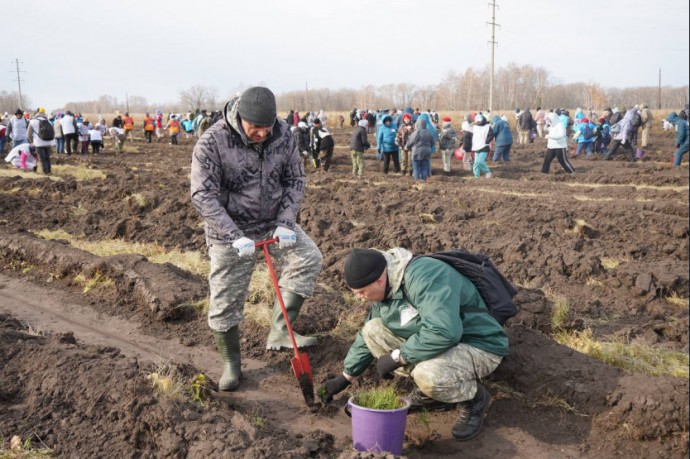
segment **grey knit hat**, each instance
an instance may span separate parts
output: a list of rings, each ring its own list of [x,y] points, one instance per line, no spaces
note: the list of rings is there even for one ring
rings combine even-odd
[[[238,112],[241,119],[257,126],[273,126],[276,120],[277,113],[275,96],[268,88],[262,87],[251,87],[244,91],[240,98]]]
[[[344,271],[346,284],[353,289],[358,289],[368,286],[379,278],[387,266],[386,260],[382,253],[377,250],[354,248],[349,255],[345,263],[345,267]]]

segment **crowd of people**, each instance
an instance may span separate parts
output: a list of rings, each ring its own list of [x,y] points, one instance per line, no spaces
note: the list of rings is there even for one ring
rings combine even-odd
[[[8,140],[11,141],[11,148],[5,160],[16,168],[26,171],[37,171],[39,160],[44,174],[51,175],[51,154],[77,155],[102,154],[105,150],[104,140],[109,137],[115,150],[122,153],[126,140],[134,141],[136,129],[134,118],[126,111],[123,117],[118,112],[109,125],[103,116],[99,115],[96,121],[92,122],[80,114],[67,110],[63,112],[58,110],[48,115],[44,107],[40,107],[34,112],[18,108],[12,116],[6,112],[0,118],[0,154],[4,154]],[[184,134],[186,138],[198,138],[212,125],[222,117],[222,111],[208,112],[204,110],[182,114],[168,113],[166,117],[158,109],[153,115],[146,113],[141,126],[145,141],[151,143],[154,137],[158,143],[168,135],[171,145],[177,145],[180,135]]]
[[[348,114],[352,130],[349,145],[353,177],[364,177],[365,152],[373,147],[368,134],[374,134],[377,158],[384,174],[394,173],[412,177],[416,181],[427,182],[431,174],[431,158],[438,150],[442,159],[443,175],[450,175],[454,158],[461,161],[463,169],[471,172],[475,178],[492,178],[490,163],[508,163],[515,142],[518,146],[534,143],[536,139],[546,139],[546,150],[541,171],[548,174],[552,160],[556,158],[567,173],[576,171],[567,157],[612,160],[622,149],[628,161],[634,162],[642,158],[649,144],[649,133],[654,121],[652,112],[645,103],[627,109],[616,107],[604,109],[600,115],[593,110],[576,109],[573,117],[567,109],[515,109],[512,124],[504,114],[494,116],[488,111],[467,113],[462,117],[460,130],[456,131],[449,116],[440,117],[439,113],[429,108],[423,112],[418,108],[372,110],[355,108]],[[105,138],[111,138],[113,149],[122,152],[126,141],[134,141],[138,129],[131,113],[117,114],[109,125],[102,115],[93,123],[79,113],[56,111],[49,116],[42,107],[33,113],[18,109],[12,117],[6,112],[0,119],[0,153],[4,153],[6,141],[11,138],[13,152],[5,160],[14,164],[13,159],[32,156],[43,165],[44,174],[50,172],[50,152],[60,154],[99,154],[105,151]],[[296,138],[304,166],[319,172],[328,172],[331,167],[335,142],[327,126],[328,116],[324,110],[302,114],[291,109],[285,119]],[[210,127],[223,118],[223,111],[197,110],[193,112],[164,114],[159,110],[145,115],[139,127],[146,143],[159,142],[168,136],[172,145],[177,145],[181,136],[187,139],[198,139]],[[662,120],[664,130],[674,127],[678,134],[674,164],[679,165],[688,149],[687,122],[688,106]],[[44,119],[52,125],[52,136],[41,138],[37,131]],[[331,123],[343,128],[346,117],[341,114]],[[29,170],[30,161],[17,166]]]

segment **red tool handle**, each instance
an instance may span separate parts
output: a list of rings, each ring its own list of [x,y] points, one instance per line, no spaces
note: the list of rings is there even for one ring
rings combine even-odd
[[[279,238],[276,237],[268,240],[257,242],[255,243],[255,247],[262,247],[266,261],[275,289],[277,298],[279,302],[293,348],[295,356],[299,358],[300,356],[288,315],[283,299],[282,295],[279,288],[278,281],[273,265],[268,249],[268,245],[279,242]]]

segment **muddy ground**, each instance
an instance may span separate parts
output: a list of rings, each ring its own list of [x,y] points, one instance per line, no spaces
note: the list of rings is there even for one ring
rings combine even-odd
[[[324,267],[315,296],[308,300],[294,327],[298,332],[319,335],[319,346],[307,350],[317,384],[341,371],[341,362],[353,337],[344,323],[363,314],[367,305],[348,306],[341,271],[350,247],[405,247],[420,254],[455,247],[488,253],[519,290],[516,300],[522,311],[507,324],[512,351],[487,383],[494,397],[480,437],[465,443],[455,442],[449,432],[456,413],[433,414],[427,427],[420,417],[409,416],[404,455],[411,457],[688,457],[688,379],[619,370],[555,342],[550,318],[556,297],[566,298],[570,311],[564,330],[592,330],[595,339],[654,345],[655,349],[688,352],[688,310],[667,300],[672,296],[688,299],[688,166],[672,169],[673,134],[654,131],[644,160],[636,162],[571,159],[577,172],[570,177],[554,162],[549,176],[540,173],[544,142],[514,147],[510,164],[491,164],[495,178],[476,180],[456,160],[451,176],[443,176],[439,157],[433,159],[433,176],[425,186],[394,174],[384,176],[372,154],[367,155],[365,178],[359,181],[350,176],[349,130],[333,129],[337,144],[333,169],[328,173],[308,172],[308,186],[299,222],[324,253]],[[106,179],[27,180],[25,173],[0,178],[0,433],[6,446],[14,434],[51,449],[57,457],[352,457],[349,419],[341,411],[348,394],[313,414],[306,409],[289,364],[291,354],[264,351],[267,326],[247,320],[242,324],[243,380],[239,391],[223,395],[212,390],[221,370],[203,312],[191,305],[207,296],[206,280],[169,264],[154,264],[141,255],[94,256],[63,242],[36,237],[38,230],[62,230],[92,241],[119,238],[129,242],[156,243],[172,250],[205,251],[202,223],[188,200],[191,139],[180,144],[134,142],[123,155],[108,149],[102,156],[53,156],[53,164],[80,164],[106,173]],[[172,399],[156,394],[149,375],[166,364],[188,385],[199,372],[210,378],[206,400]],[[78,277],[112,279],[110,286],[87,289]],[[380,383],[370,370],[350,391]],[[410,383],[395,381],[404,391]]]

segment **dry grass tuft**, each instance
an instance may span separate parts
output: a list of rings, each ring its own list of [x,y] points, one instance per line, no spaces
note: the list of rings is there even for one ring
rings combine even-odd
[[[175,367],[167,363],[159,364],[155,371],[149,374],[147,378],[151,383],[152,387],[158,396],[175,400],[184,400],[186,392],[185,386],[180,376]]]
[[[576,409],[565,400],[552,393],[548,388],[539,398],[534,401],[534,406],[535,408],[540,406],[544,407],[560,409],[579,416],[589,416],[582,412],[581,412]]]
[[[688,354],[655,348],[641,341],[629,343],[597,341],[594,337],[590,328],[581,332],[575,331],[560,331],[555,334],[555,338],[559,343],[616,367],[653,376],[669,375],[688,379],[690,360]]]
[[[273,306],[275,299],[275,292],[269,271],[266,265],[257,265],[253,272],[251,280],[249,285],[247,299],[245,303],[244,311],[245,319],[266,327],[270,327],[271,315]]]
[[[190,252],[183,252],[176,249],[169,250],[156,244],[130,243],[120,239],[114,239],[95,242],[83,240],[81,236],[75,236],[61,230],[41,230],[34,233],[43,238],[51,240],[56,239],[68,241],[72,246],[101,257],[110,256],[125,253],[136,253],[144,256],[154,263],[164,263],[168,262],[186,271],[200,276],[207,277],[209,272],[209,262],[205,255],[198,251]]]
[[[600,260],[601,265],[607,270],[615,269],[616,268],[620,265],[621,261],[616,259],[603,257]]]
[[[99,271],[97,271],[91,278],[87,278],[83,273],[78,274],[74,279],[75,282],[83,287],[83,293],[87,294],[95,290],[103,290],[114,289],[115,285],[114,281],[104,274]]]
[[[569,305],[565,297],[560,296],[555,298],[551,315],[551,323],[554,330],[560,330],[568,319],[570,315]]]
[[[673,292],[668,296],[666,297],[666,301],[670,304],[674,306],[678,307],[682,309],[686,309],[690,308],[690,299],[681,297],[675,292]]]
[[[84,181],[100,179],[101,180],[106,178],[106,174],[97,169],[89,168],[83,165],[74,166],[72,165],[53,165],[51,169],[52,174],[59,177],[62,176],[69,176],[73,177],[78,181]]]

